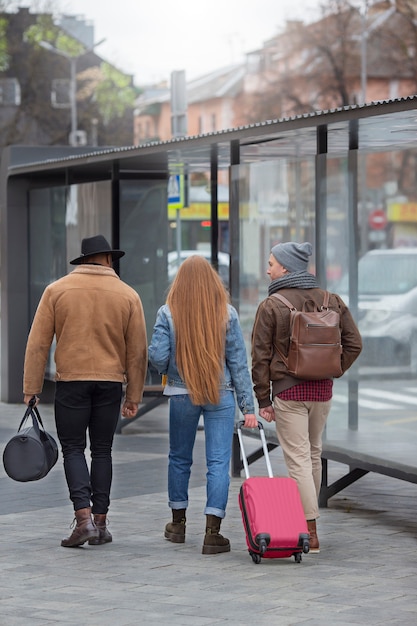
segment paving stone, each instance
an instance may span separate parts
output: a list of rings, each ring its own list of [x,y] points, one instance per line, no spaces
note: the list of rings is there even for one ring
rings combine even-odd
[[[104,546],[86,546],[76,549],[62,549],[59,542],[68,532],[74,514],[68,498],[61,459],[46,478],[34,483],[20,484],[10,480],[0,466],[0,626],[7,626],[135,626],[139,624],[169,626],[272,626],[414,626],[417,622],[417,508],[416,485],[370,473],[329,500],[329,508],[322,509],[318,527],[322,549],[319,555],[306,554],[299,565],[292,559],[266,560],[255,566],[247,551],[238,499],[242,478],[231,478],[229,506],[221,531],[231,540],[231,553],[210,556],[201,554],[205,523],[204,510],[205,496],[204,432],[198,431],[190,487],[190,504],[187,514],[187,539],[185,544],[172,544],[163,538],[164,525],[171,518],[167,503],[168,406],[162,405],[128,426],[114,441],[114,477],[109,518],[114,541]],[[22,418],[23,406],[0,404],[0,447],[4,446]],[[275,475],[287,475],[281,452],[278,448],[270,454]],[[54,433],[53,406],[41,404],[40,409],[47,429]],[[329,463],[330,479],[335,480],[346,471],[343,466]],[[261,459],[251,466],[251,475],[267,475]],[[248,440],[247,452],[257,447],[255,442]]]

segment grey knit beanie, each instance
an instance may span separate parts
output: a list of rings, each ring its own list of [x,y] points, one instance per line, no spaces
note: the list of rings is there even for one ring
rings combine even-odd
[[[312,246],[309,242],[301,243],[301,244],[293,242],[286,242],[284,243],[279,243],[272,248],[271,252],[277,261],[290,272],[306,271],[309,259],[312,254]]]

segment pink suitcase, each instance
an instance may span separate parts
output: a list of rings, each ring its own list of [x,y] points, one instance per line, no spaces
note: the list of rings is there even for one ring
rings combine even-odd
[[[254,563],[259,564],[262,558],[286,558],[294,556],[296,563],[302,562],[302,553],[309,553],[309,535],[297,483],[294,479],[285,477],[273,477],[263,425],[258,421],[258,425],[268,472],[268,477],[250,477],[241,429],[244,422],[240,421],[237,430],[246,478],[240,487],[239,500],[249,553]]]

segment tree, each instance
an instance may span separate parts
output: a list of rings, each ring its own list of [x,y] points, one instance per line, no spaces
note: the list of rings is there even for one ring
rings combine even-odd
[[[137,93],[132,85],[131,77],[121,72],[107,63],[102,62],[99,67],[91,67],[79,74],[78,78],[85,83],[83,89],[79,91],[79,99],[91,98],[95,99],[100,114],[106,126],[113,118],[122,118],[126,110],[133,107]]]
[[[13,2],[0,2],[0,81],[16,80],[20,86],[20,105],[0,107],[0,146],[12,144],[43,145],[67,144],[70,128],[69,108],[52,108],[51,103],[51,79],[58,79],[63,84],[70,82],[70,58],[76,58],[77,78],[77,129],[84,130],[89,134],[94,120],[98,129],[99,143],[105,145],[127,145],[133,142],[133,111],[135,92],[132,83],[132,77],[103,62],[92,50],[88,50],[82,43],[61,29],[57,24],[57,16],[50,12],[33,15],[26,9],[19,8],[18,12],[1,12],[2,8],[13,6]],[[44,49],[46,43],[69,58]]]
[[[415,93],[417,86],[417,0],[389,0],[376,2],[345,0],[324,0],[320,6],[321,18],[309,25],[299,21],[288,22],[284,31],[276,35],[259,53],[259,75],[253,89],[246,96],[246,109],[249,121],[307,113],[361,102],[363,98],[362,78],[365,73],[369,85],[380,85],[383,80],[387,86],[393,79],[401,81],[402,95]],[[382,99],[388,96],[380,90]]]
[[[6,34],[7,28],[7,20],[0,17],[0,72],[3,72],[7,70],[9,66],[9,56],[7,42]]]
[[[415,93],[417,88],[417,65],[416,61],[417,47],[417,0],[397,0],[392,7],[392,13],[383,30],[379,32],[381,40],[380,51],[380,62],[391,69],[392,75],[397,77],[401,77],[410,81],[410,93]]]
[[[360,76],[360,34],[361,19],[357,9],[347,0],[329,0],[320,6],[321,16],[319,20],[311,24],[295,21],[288,22],[284,31],[280,33],[272,40],[264,53],[262,75],[263,88],[258,90],[255,117],[259,117],[259,108],[264,109],[269,106],[275,117],[295,115],[352,103],[355,99],[355,84]],[[261,119],[266,119],[264,113]]]
[[[131,77],[123,73],[109,64],[101,61],[97,63],[98,59],[91,49],[87,50],[83,44],[64,32],[56,26],[51,15],[40,15],[33,26],[26,30],[25,35],[26,40],[36,46],[46,42],[52,45],[57,51],[61,51],[69,57],[78,59],[85,54],[94,64],[89,64],[87,68],[77,74],[77,84],[79,79],[83,84],[82,90],[77,91],[77,101],[84,102],[90,101],[93,105],[90,109],[97,108],[96,113],[102,120],[104,126],[108,126],[112,119],[121,118],[134,107],[135,93]]]

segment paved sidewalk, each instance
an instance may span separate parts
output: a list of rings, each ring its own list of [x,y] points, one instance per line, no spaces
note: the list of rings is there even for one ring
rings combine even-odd
[[[413,626],[417,625],[417,507],[416,486],[395,479],[369,474],[331,500],[328,509],[322,510],[318,527],[322,551],[317,555],[304,555],[300,565],[294,559],[264,560],[258,566],[253,563],[247,552],[237,497],[242,479],[232,478],[228,511],[221,530],[231,540],[232,552],[211,556],[201,554],[205,518],[202,513],[205,497],[204,432],[198,432],[191,484],[186,543],[175,545],[163,539],[163,527],[170,517],[166,495],[167,436],[167,405],[162,405],[126,428],[115,440],[114,455],[115,467],[111,509],[109,515],[113,544],[67,550],[59,546],[61,538],[68,534],[73,515],[64,480],[61,458],[48,476],[37,483],[19,484],[8,478],[0,466],[0,626],[152,626],[207,626],[225,624],[232,626],[346,625]],[[23,405],[0,404],[0,450],[16,429],[23,412]],[[270,454],[275,475],[285,475],[281,454],[278,448]],[[47,429],[54,433],[52,405],[39,405]],[[335,464],[329,464],[332,480],[347,469]],[[266,473],[260,460],[250,468],[253,475]],[[247,451],[257,443],[247,438]]]

